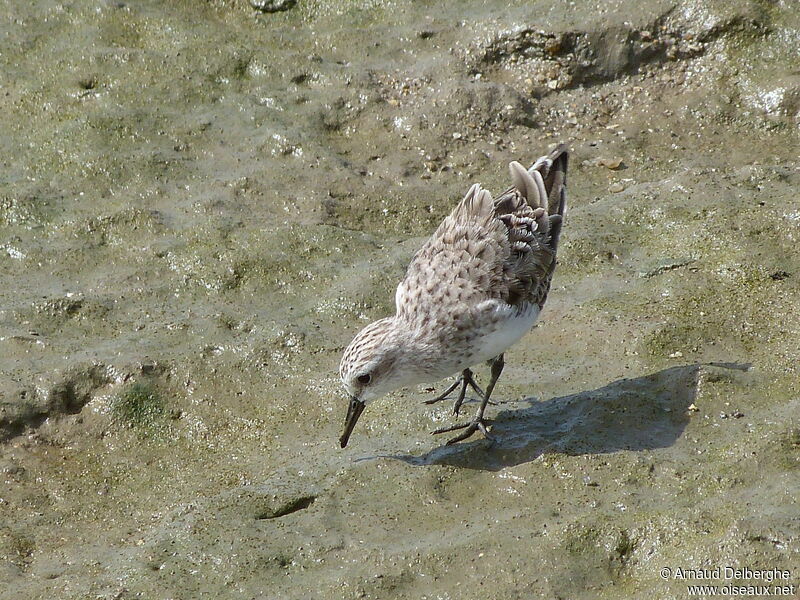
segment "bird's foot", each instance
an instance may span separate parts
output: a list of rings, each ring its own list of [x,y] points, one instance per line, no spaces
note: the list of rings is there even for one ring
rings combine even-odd
[[[470,369],[465,369],[452,385],[439,395],[429,400],[423,402],[428,405],[436,403],[447,398],[456,388],[460,386],[459,394],[453,406],[453,414],[458,416],[461,407],[465,399],[468,386],[481,396],[485,394],[477,384]]]
[[[471,421],[466,423],[444,428],[438,429],[432,432],[433,435],[464,429],[462,433],[446,442],[446,445],[451,445],[464,440],[470,437],[479,430],[487,440],[494,441],[494,439],[490,434],[482,417],[477,416]]]

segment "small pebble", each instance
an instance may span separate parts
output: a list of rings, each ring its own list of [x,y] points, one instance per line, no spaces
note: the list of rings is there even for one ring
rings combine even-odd
[[[250,0],[251,7],[263,12],[276,12],[288,10],[296,4],[296,0]]]
[[[595,163],[598,166],[602,166],[607,168],[611,170],[617,170],[623,165],[622,158],[605,158],[601,157],[596,160]]]

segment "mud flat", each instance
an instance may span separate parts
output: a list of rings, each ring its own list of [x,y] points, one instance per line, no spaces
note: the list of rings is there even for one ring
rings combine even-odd
[[[800,587],[800,390],[797,382],[800,357],[800,79],[797,73],[800,19],[790,2],[667,1],[452,3],[380,2],[45,2],[5,2],[0,9],[0,154],[0,598],[685,598],[687,581],[673,577],[677,569],[785,569]],[[449,406],[423,407],[424,389],[404,390],[370,407],[346,452],[336,447],[345,408],[335,373],[341,351],[362,324],[393,311],[393,290],[414,250],[475,180],[496,191],[506,184],[508,160],[530,161],[561,139],[573,147],[570,206],[554,288],[539,327],[511,352],[492,412],[497,444],[477,440],[446,448],[427,432],[450,422]],[[713,583],[755,584],[743,578]]]

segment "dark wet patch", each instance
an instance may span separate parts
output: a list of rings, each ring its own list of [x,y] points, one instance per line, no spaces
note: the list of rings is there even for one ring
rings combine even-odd
[[[98,391],[113,381],[113,376],[105,365],[78,365],[70,368],[61,373],[55,373],[47,384],[31,388],[11,388],[8,392],[0,390],[0,441],[19,435],[28,430],[34,430],[40,426],[48,419],[57,419],[62,416],[79,413]]]
[[[262,513],[256,516],[257,520],[282,518],[281,517],[309,508],[313,504],[316,499],[316,496],[304,496],[292,499],[273,510]]]

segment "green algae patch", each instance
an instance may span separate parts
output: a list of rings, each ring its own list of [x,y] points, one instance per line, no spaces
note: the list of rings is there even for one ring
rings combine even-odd
[[[152,437],[166,432],[169,413],[164,398],[156,386],[150,382],[135,382],[124,389],[114,397],[111,403],[111,413],[115,422],[134,429],[146,437]]]

